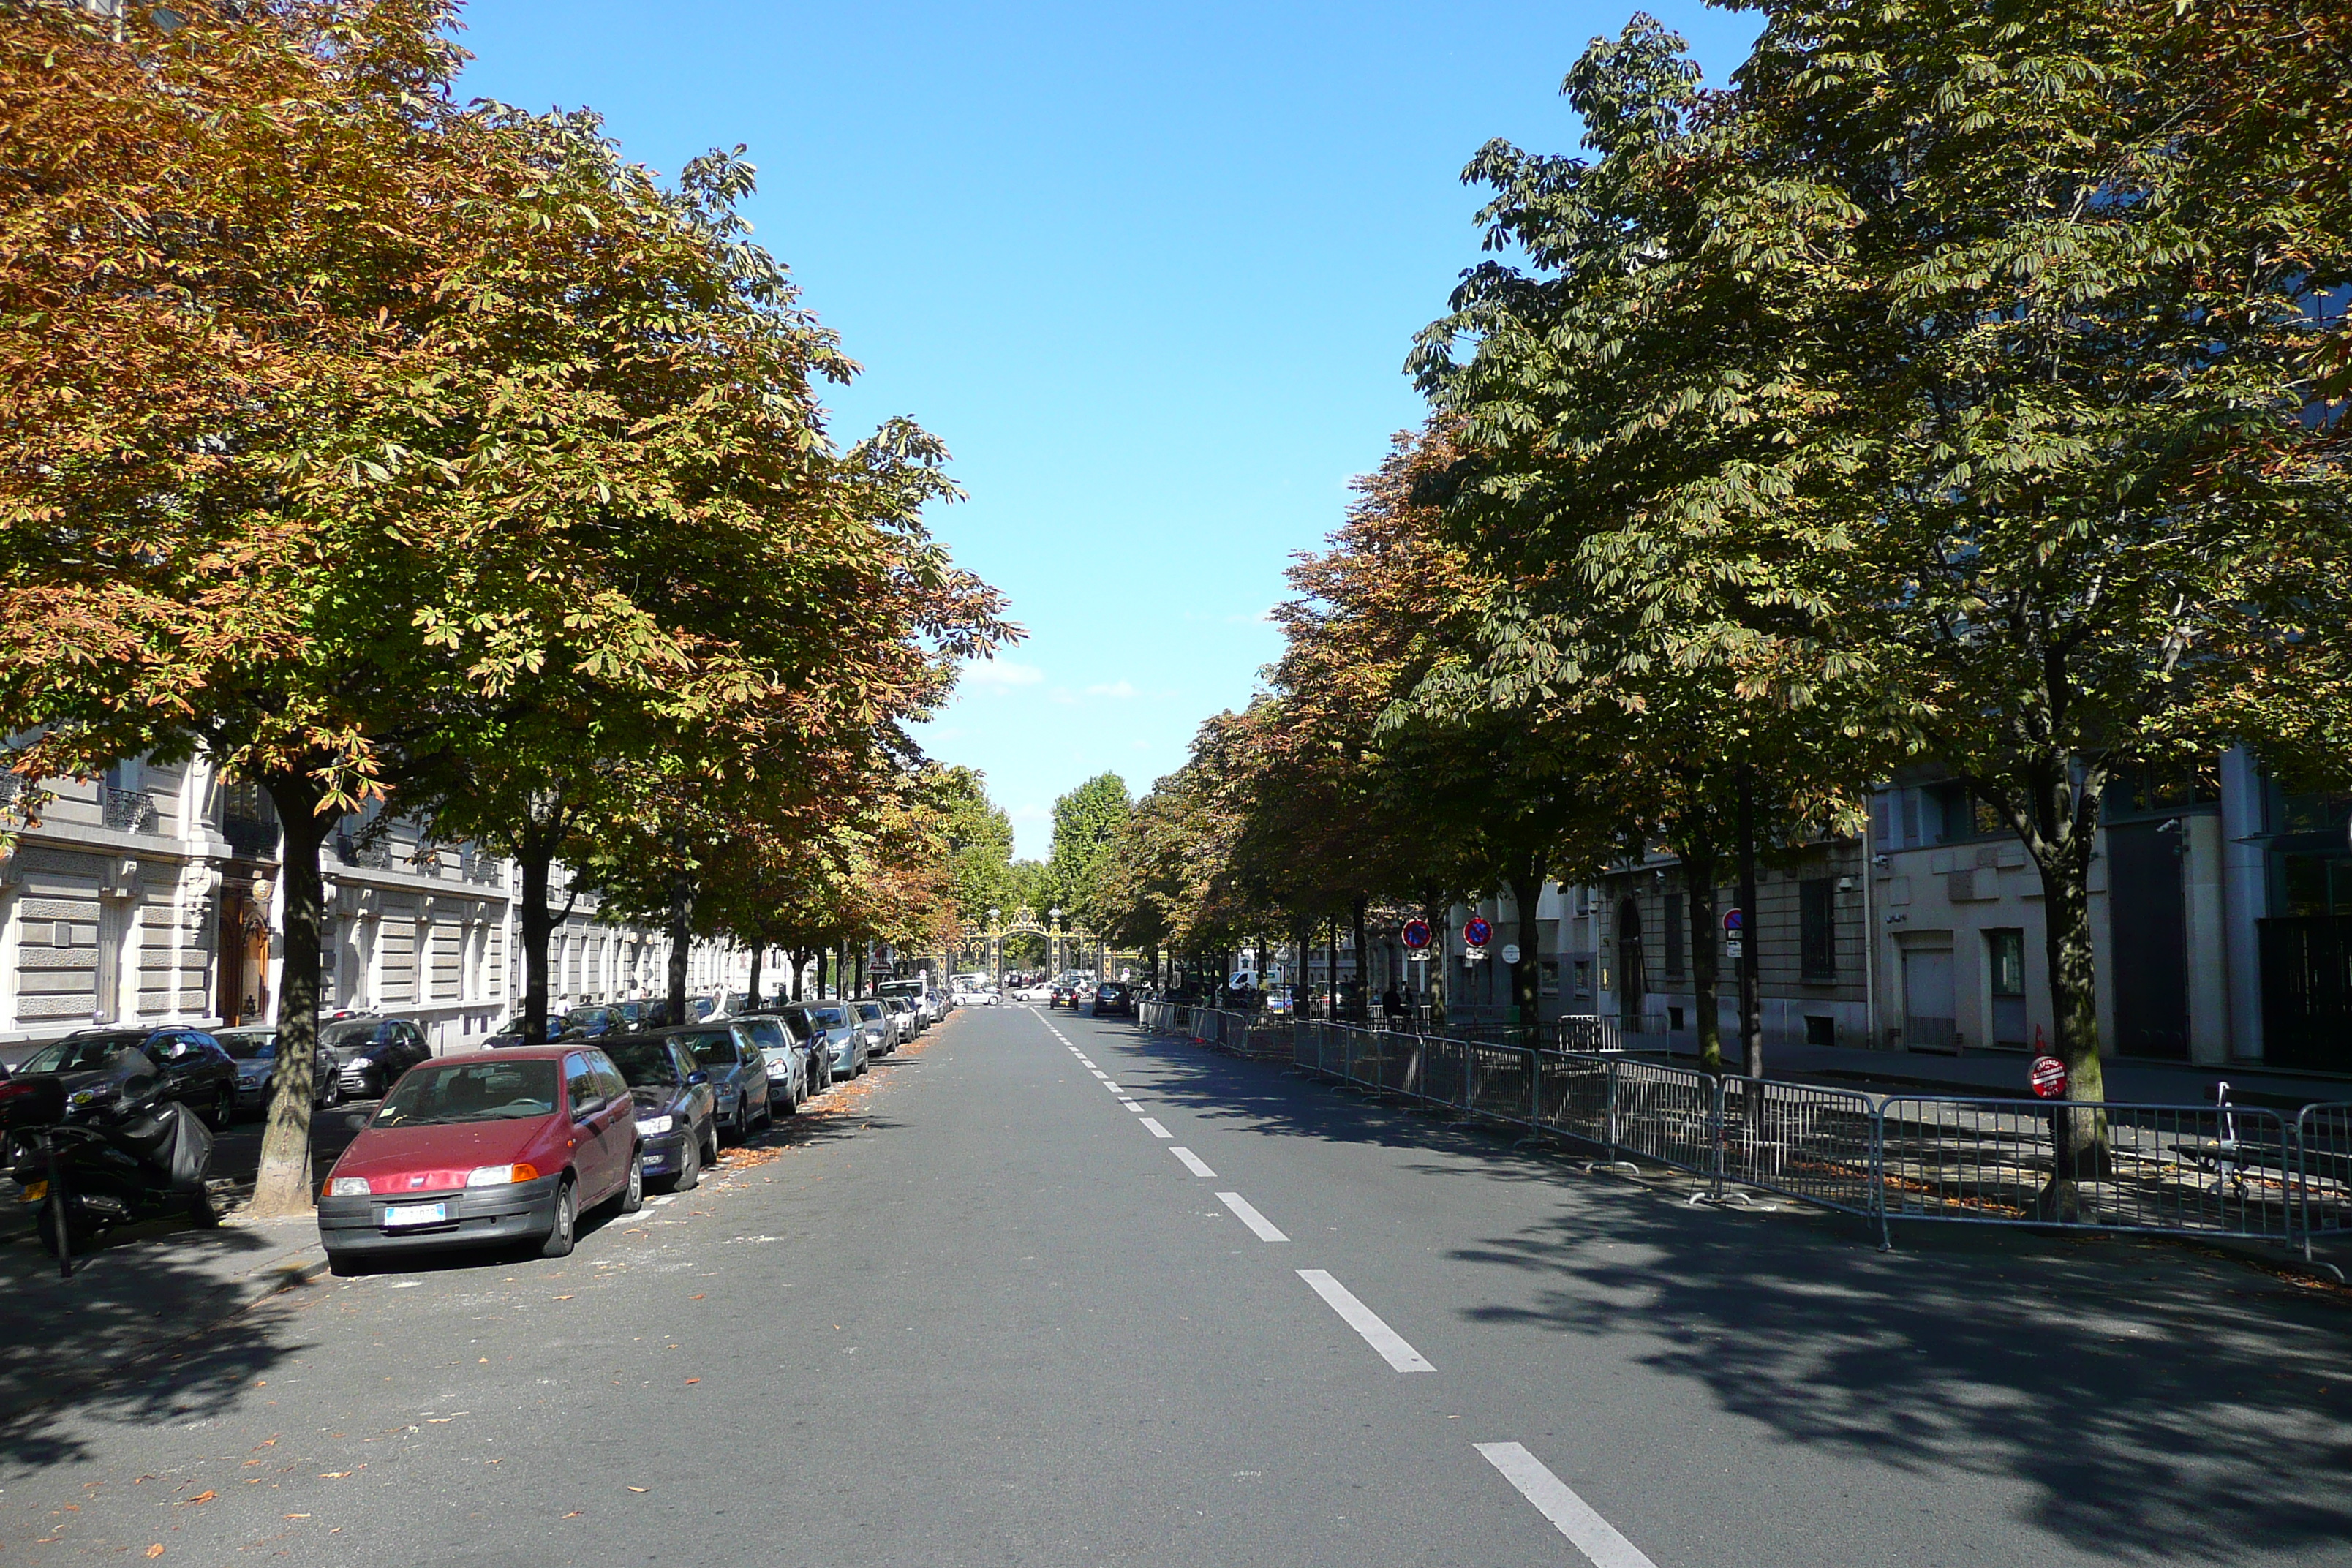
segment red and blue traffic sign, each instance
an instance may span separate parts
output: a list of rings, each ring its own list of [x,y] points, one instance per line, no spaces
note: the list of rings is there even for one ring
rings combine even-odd
[[[1491,924],[1482,916],[1472,916],[1465,924],[1462,931],[1465,945],[1482,947],[1489,942],[1492,933]]]
[[[1402,939],[1403,944],[1408,950],[1420,951],[1430,946],[1433,940],[1432,929],[1425,921],[1416,919],[1408,921],[1402,929]]]

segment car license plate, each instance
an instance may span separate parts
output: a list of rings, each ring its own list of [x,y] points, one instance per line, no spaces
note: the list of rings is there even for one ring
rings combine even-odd
[[[386,1228],[446,1222],[448,1206],[445,1201],[428,1204],[388,1206],[383,1213],[382,1224]]]

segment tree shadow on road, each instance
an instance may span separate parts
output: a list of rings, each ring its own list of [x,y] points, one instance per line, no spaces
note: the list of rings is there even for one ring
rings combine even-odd
[[[1142,1037],[1132,1042],[1163,1074],[1153,1091],[1195,1113],[1281,1133],[1426,1150],[1430,1174],[1555,1184],[1566,1200],[1539,1222],[1454,1250],[1456,1258],[1534,1279],[1536,1292],[1464,1310],[1473,1321],[1527,1324],[1564,1336],[1640,1343],[1643,1364],[1706,1387],[1722,1410],[1764,1426],[1786,1442],[1924,1477],[1970,1474],[2031,1490],[2030,1521],[2087,1554],[2147,1563],[2235,1562],[2252,1545],[2278,1554],[2352,1545],[2352,1292],[2278,1276],[2234,1257],[2171,1240],[1897,1224],[1897,1250],[1882,1255],[1862,1224],[1827,1215],[1749,1216],[1688,1207],[1669,1194],[1511,1148],[1517,1131],[1448,1121],[1362,1091],[1302,1082],[1286,1071]]]

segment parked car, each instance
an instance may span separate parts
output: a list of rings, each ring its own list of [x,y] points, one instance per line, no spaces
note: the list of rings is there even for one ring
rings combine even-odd
[[[349,1274],[376,1257],[447,1247],[534,1242],[546,1258],[569,1254],[580,1215],[610,1201],[626,1214],[642,1205],[644,1174],[635,1126],[635,1103],[621,1073],[601,1049],[579,1046],[520,1047],[439,1058],[404,1074],[331,1170],[317,1210],[320,1238],[333,1271]]]
[[[899,1045],[910,1044],[918,1037],[923,1027],[923,1020],[916,1004],[912,999],[903,995],[879,997],[886,1012],[892,1020],[897,1032],[896,1043]]]
[[[722,1021],[677,1026],[658,1032],[657,1037],[675,1039],[694,1057],[698,1069],[708,1073],[716,1100],[716,1116],[722,1131],[739,1143],[744,1142],[754,1128],[772,1122],[764,1058],[752,1037]]]
[[[730,1021],[739,1037],[749,1037],[762,1059],[768,1085],[768,1101],[772,1114],[793,1115],[811,1094],[810,1052],[804,1034],[795,1034],[779,1016],[769,1013],[749,1014]]]
[[[649,1013],[655,1005],[642,1000],[631,1000],[614,1005],[614,1010],[621,1016],[623,1031],[629,1033],[640,1032],[650,1026]]]
[[[913,1004],[919,1017],[919,1030],[944,1019],[946,1005],[942,994],[932,990],[927,978],[919,978],[886,982],[877,987],[877,994],[885,1000],[896,997],[903,998]]]
[[[351,1098],[372,1099],[383,1095],[408,1070],[433,1055],[419,1025],[405,1019],[357,1018],[321,1026],[321,1046],[336,1053],[341,1062],[341,1077],[342,1091]]]
[[[877,999],[862,998],[845,1004],[865,1036],[865,1043],[869,1061],[888,1054],[897,1045],[897,1031],[890,1016]]]
[[[752,1001],[748,993],[719,993],[713,997],[694,999],[703,1004],[699,1016],[703,1021],[737,1016],[749,1010]]]
[[[237,1074],[237,1103],[239,1110],[257,1110],[267,1106],[273,1092],[278,1056],[278,1029],[257,1026],[223,1029],[213,1037],[235,1063]],[[341,1101],[341,1058],[314,1042],[313,1072],[313,1104],[325,1109]]]
[[[537,1039],[528,1039],[524,1016],[518,1013],[493,1030],[484,1038],[482,1049],[508,1048],[527,1044],[546,1044],[554,1042],[562,1033],[561,1016],[550,1014]]]
[[[1098,1017],[1110,1016],[1132,1017],[1135,1014],[1134,998],[1130,988],[1127,984],[1119,982],[1105,982],[1096,989],[1089,1010],[1092,1016]]]
[[[75,1032],[37,1051],[16,1067],[16,1079],[54,1077],[71,1108],[83,1110],[120,1097],[131,1079],[157,1073],[162,1079],[159,1099],[183,1103],[216,1129],[226,1125],[237,1109],[237,1065],[208,1032],[174,1025],[160,1028],[93,1028]]]
[[[597,1040],[624,1032],[626,1026],[625,1018],[617,1006],[597,1005],[572,1007],[562,1015],[560,1032],[562,1037],[580,1039]]]
[[[832,1081],[863,1076],[869,1063],[865,1035],[845,1002],[820,1001],[790,1005],[784,1011],[802,1015],[807,1020],[813,1036],[822,1034],[830,1059],[829,1068],[820,1074],[828,1089]]]
[[[698,1184],[702,1170],[719,1156],[715,1096],[708,1073],[675,1038],[625,1037],[608,1042],[602,1049],[622,1074],[636,1107],[636,1127],[646,1180],[661,1184],[672,1191],[689,1191]]]

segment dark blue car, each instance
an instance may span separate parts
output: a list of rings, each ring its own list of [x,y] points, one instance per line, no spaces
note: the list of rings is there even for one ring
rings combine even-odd
[[[612,1037],[601,1047],[626,1081],[635,1108],[636,1126],[646,1181],[662,1183],[674,1192],[694,1189],[704,1168],[718,1158],[717,1098],[707,1073],[689,1051],[676,1039],[652,1035]]]

